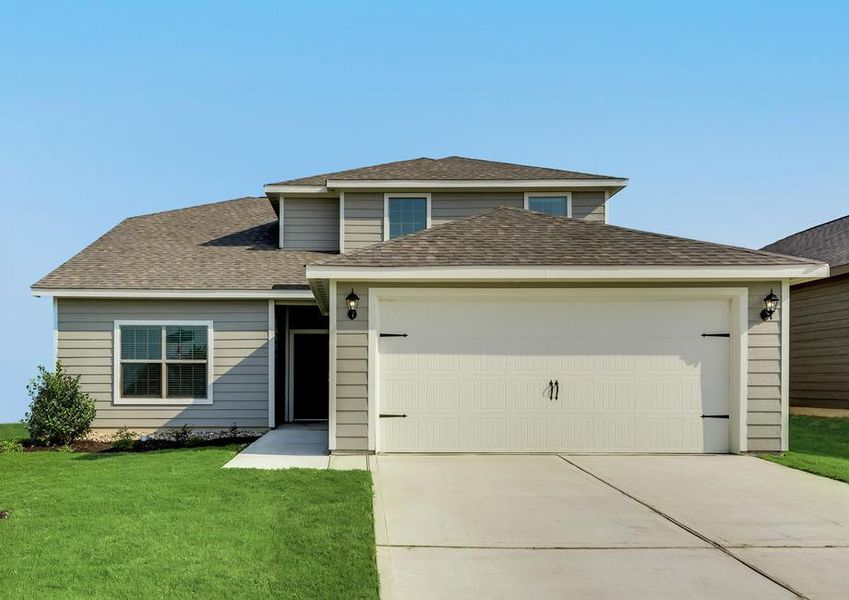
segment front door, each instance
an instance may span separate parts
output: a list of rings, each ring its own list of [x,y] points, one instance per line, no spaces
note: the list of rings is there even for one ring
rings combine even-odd
[[[327,331],[291,331],[290,336],[290,401],[292,420],[296,421],[313,420],[327,420],[329,412],[329,339]]]

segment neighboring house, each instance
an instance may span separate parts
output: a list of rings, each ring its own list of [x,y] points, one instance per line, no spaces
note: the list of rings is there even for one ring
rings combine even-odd
[[[327,419],[331,452],[575,451],[704,452],[776,451],[787,448],[786,317],[788,285],[827,276],[828,266],[816,261],[608,226],[608,201],[628,184],[621,178],[455,157],[415,159],[265,185],[265,198],[246,198],[127,219],[32,287],[34,294],[54,296],[56,355],[97,401],[96,428],[146,430],[187,424],[197,427],[274,427],[290,421]],[[761,316],[770,289],[781,298],[771,318]]]
[[[792,413],[837,416],[849,416],[849,215],[800,232],[766,246],[764,250],[800,256],[825,262],[830,265],[830,278],[793,285],[791,292],[793,316],[790,331],[790,404]]]

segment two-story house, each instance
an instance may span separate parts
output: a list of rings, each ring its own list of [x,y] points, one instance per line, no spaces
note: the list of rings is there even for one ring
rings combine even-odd
[[[607,224],[608,202],[628,184],[623,178],[455,157],[409,160],[265,185],[265,197],[239,199],[127,219],[34,285],[33,294],[53,296],[56,356],[97,401],[96,427],[105,430],[126,426],[138,431],[178,426],[273,428],[292,421],[327,420],[330,452],[528,452],[532,451],[715,452],[776,451],[787,448],[787,345],[789,284],[825,277],[829,267],[817,261],[621,228]]]

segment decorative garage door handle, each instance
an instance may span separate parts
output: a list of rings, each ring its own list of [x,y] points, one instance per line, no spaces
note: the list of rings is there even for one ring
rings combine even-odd
[[[380,332],[379,337],[408,337],[408,334],[404,333],[381,333]]]
[[[702,418],[710,418],[725,419],[729,419],[731,415],[702,415]]]
[[[555,400],[559,400],[559,380],[555,380]]]
[[[703,333],[702,332],[701,337],[719,337],[730,338],[730,333]]]
[[[405,418],[408,416],[405,414],[379,414],[380,419],[381,418]]]

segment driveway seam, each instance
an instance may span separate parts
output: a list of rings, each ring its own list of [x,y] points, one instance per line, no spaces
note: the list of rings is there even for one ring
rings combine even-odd
[[[601,551],[620,550],[637,550],[641,551],[652,550],[696,550],[711,551],[715,548],[704,547],[682,546],[491,546],[457,545],[411,544],[376,544],[377,547],[396,548],[453,549],[492,550],[527,550],[540,551],[551,550],[555,551],[572,550],[597,550]]]
[[[682,529],[704,541],[731,558],[798,597],[805,600],[809,600],[809,598],[792,587],[770,575],[761,569],[737,556],[724,546],[645,501],[625,491],[602,477],[558,454],[559,459],[613,489],[628,498],[647,508],[658,515]]]

